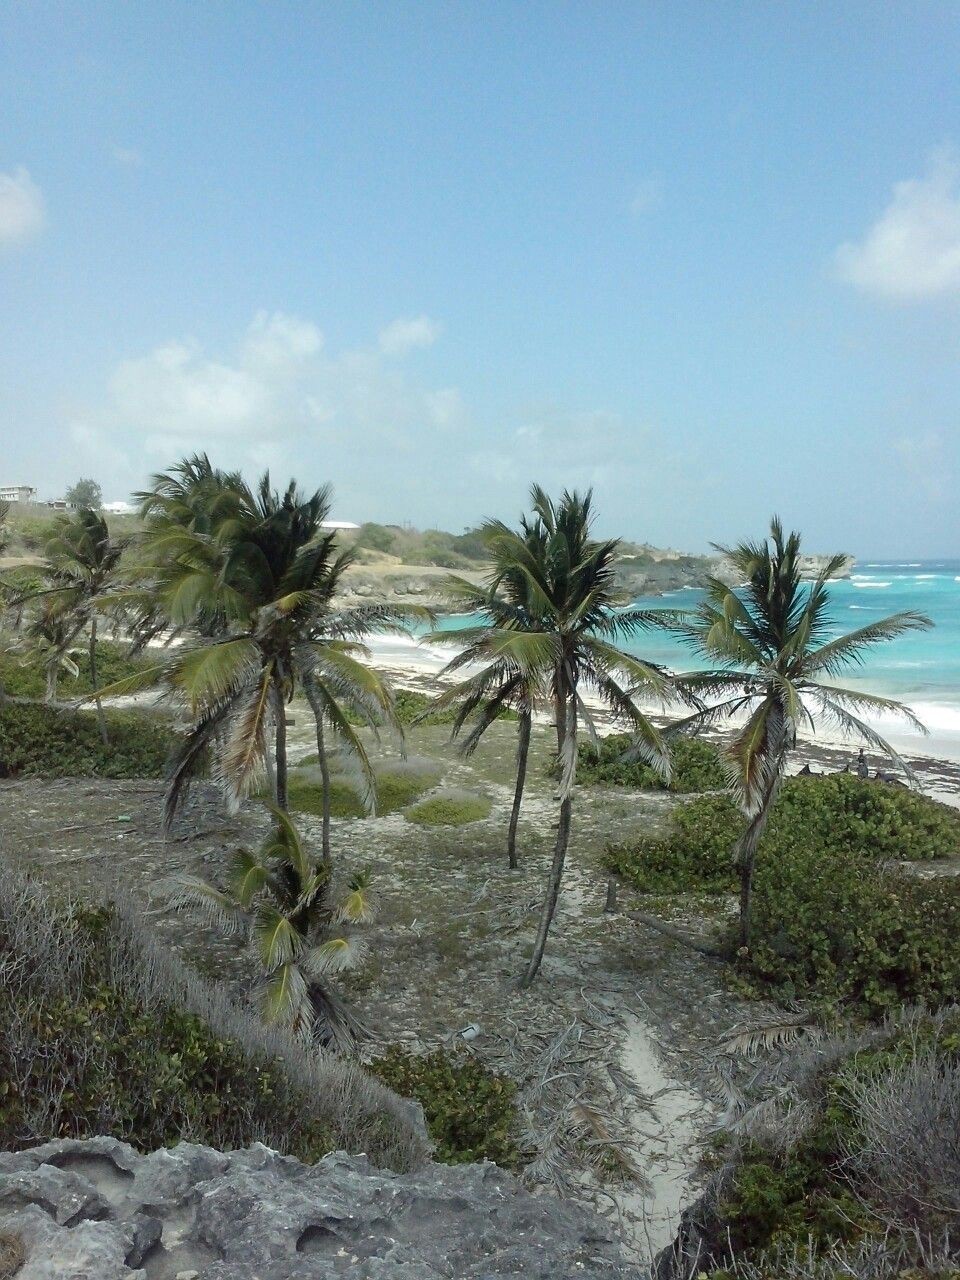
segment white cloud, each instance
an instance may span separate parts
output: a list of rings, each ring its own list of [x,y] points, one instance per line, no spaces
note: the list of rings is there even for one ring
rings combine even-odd
[[[844,243],[836,252],[836,266],[840,278],[863,291],[898,301],[916,301],[960,292],[960,165],[952,148],[940,148],[931,155],[926,176],[895,183],[892,200],[861,241]]]
[[[109,148],[111,158],[119,165],[131,168],[141,168],[144,162],[142,153],[136,148],[113,145]]]
[[[397,318],[379,332],[379,343],[381,351],[390,356],[404,355],[412,349],[429,347],[437,340],[441,331],[440,325],[425,315],[415,317]]]
[[[414,384],[379,347],[330,355],[325,350],[323,333],[313,322],[280,312],[258,312],[231,354],[211,357],[194,340],[175,339],[117,366],[108,381],[108,404],[85,425],[157,458],[208,448],[219,457],[229,454],[232,465],[259,466],[264,458],[297,457],[298,449],[336,448],[339,457],[368,450],[380,454],[415,451],[432,432],[454,433],[467,421],[467,411],[456,387],[429,388]]]
[[[0,173],[0,248],[16,246],[32,238],[42,230],[46,220],[45,202],[41,191],[25,168],[21,166],[11,173]]]
[[[323,346],[324,338],[320,329],[310,322],[278,312],[272,314],[262,311],[257,314],[248,331],[245,344],[245,351],[251,359],[270,365],[288,364],[303,360],[318,353]]]
[[[640,182],[636,188],[630,204],[630,209],[633,214],[639,216],[651,211],[660,203],[662,196],[662,181],[657,177],[650,177]]]

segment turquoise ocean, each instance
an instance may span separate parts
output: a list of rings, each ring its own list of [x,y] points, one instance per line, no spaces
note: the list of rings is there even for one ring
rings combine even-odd
[[[933,630],[912,633],[869,652],[863,665],[848,668],[849,675],[835,682],[897,699],[911,706],[930,732],[927,739],[885,718],[873,722],[901,748],[960,760],[960,560],[919,561],[866,559],[858,562],[850,578],[830,582],[830,617],[837,636],[893,613],[910,610],[926,613],[934,623]],[[643,631],[624,647],[674,671],[694,670],[698,664],[688,649],[676,639],[658,631]],[[650,608],[694,608],[703,593],[692,587],[654,597],[640,597],[635,604]],[[445,628],[461,627],[467,620],[461,617],[444,619],[440,625]]]

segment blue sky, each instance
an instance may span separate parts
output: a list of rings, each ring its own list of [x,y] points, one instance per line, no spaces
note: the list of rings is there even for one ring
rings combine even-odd
[[[960,518],[960,12],[954,4],[511,3],[383,4],[208,3],[200,4],[5,4],[0,16],[0,480],[34,482],[50,497],[82,473],[100,478],[107,498],[121,497],[181,454],[203,448],[220,462],[336,486],[338,516],[460,528],[487,514],[514,517],[533,478],[551,488],[594,485],[602,531],[691,549],[760,532],[772,510],[804,530],[809,545],[871,554],[958,555]]]

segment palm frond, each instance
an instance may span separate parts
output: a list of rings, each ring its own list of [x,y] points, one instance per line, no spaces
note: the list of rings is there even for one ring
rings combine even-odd
[[[313,1010],[305,977],[298,964],[289,961],[278,966],[259,983],[257,994],[264,1018],[267,1022],[285,1026],[296,1041],[308,1044],[313,1037],[314,1023]]]
[[[249,793],[262,775],[267,750],[266,729],[273,690],[273,666],[269,664],[260,671],[258,680],[243,697],[238,696],[235,710],[226,743],[220,758],[220,775],[228,801],[235,808]]]
[[[304,939],[290,919],[270,903],[262,902],[256,906],[251,928],[252,937],[264,968],[269,974],[278,967],[297,959],[305,947]]]
[[[218,889],[200,877],[191,875],[180,875],[175,878],[169,904],[177,910],[188,909],[230,937],[246,931],[249,919],[240,902],[231,894]]]
[[[911,631],[927,629],[933,626],[932,621],[924,614],[914,611],[904,611],[864,626],[826,643],[809,654],[803,662],[804,675],[812,676],[819,671],[834,676],[850,665],[862,665],[869,650],[877,644],[885,643]]]
[[[311,977],[322,978],[356,967],[361,961],[365,952],[365,946],[361,941],[347,937],[330,938],[305,952],[299,960],[300,967]]]

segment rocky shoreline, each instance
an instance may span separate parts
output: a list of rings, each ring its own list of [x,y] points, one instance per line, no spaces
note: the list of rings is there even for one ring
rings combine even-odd
[[[443,582],[453,573],[476,585],[482,585],[484,574],[480,567],[451,569],[435,565],[405,565],[389,558],[373,563],[362,563],[351,568],[344,577],[345,590],[341,598],[344,604],[370,603],[378,601],[416,603],[438,610],[444,609]],[[711,574],[731,584],[737,580],[728,562],[722,557],[701,556],[643,548],[623,554],[616,565],[618,588],[627,596],[659,596],[687,588],[700,588]],[[828,557],[811,555],[802,558],[801,573],[805,580],[814,579],[828,562]],[[835,576],[848,578],[856,565],[854,557],[848,555],[844,565]]]

